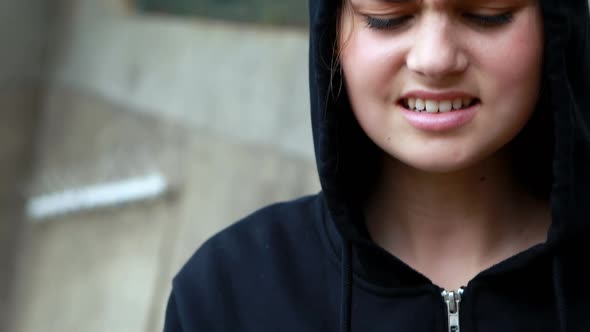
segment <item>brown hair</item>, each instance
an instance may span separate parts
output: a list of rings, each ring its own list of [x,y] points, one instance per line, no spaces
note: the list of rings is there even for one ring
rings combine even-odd
[[[343,47],[345,46],[349,38],[348,36],[343,43],[340,42],[342,35],[342,19],[343,11],[348,9],[349,14],[350,12],[350,2],[347,0],[343,0],[336,6],[335,16],[335,30],[331,61],[330,64],[330,80],[329,89],[334,99],[337,99],[341,92],[343,84],[343,80],[342,69],[340,64],[340,60]],[[336,85],[334,83],[337,79],[337,91],[334,89]]]

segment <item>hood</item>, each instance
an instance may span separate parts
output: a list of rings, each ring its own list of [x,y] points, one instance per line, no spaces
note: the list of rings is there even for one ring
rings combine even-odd
[[[540,0],[543,15],[545,35],[542,87],[538,106],[531,120],[513,142],[517,152],[514,159],[517,173],[534,193],[550,199],[553,217],[546,245],[554,257],[555,273],[554,280],[558,301],[564,301],[561,272],[564,268],[560,257],[567,254],[566,246],[583,242],[590,227],[590,27],[588,0]],[[334,58],[337,17],[341,0],[310,0],[310,29],[309,70],[312,123],[317,166],[324,195],[334,226],[342,240],[343,293],[349,291],[351,279],[345,275],[351,273],[355,252],[370,251],[375,255],[387,256],[369,239],[363,220],[361,208],[379,173],[381,152],[362,131],[352,113],[339,67]],[[343,303],[343,315],[350,311],[347,303]],[[349,326],[344,317],[342,330]],[[565,314],[560,312],[563,324]],[[558,303],[558,307],[564,307],[565,303]]]
[[[517,144],[526,145],[526,150],[516,154],[518,162],[516,166],[522,177],[538,195],[550,195],[553,218],[549,239],[550,243],[558,243],[571,236],[575,236],[587,230],[590,225],[590,141],[590,26],[587,0],[542,0],[541,4],[544,18],[545,36],[543,82],[539,104],[530,122],[515,140]],[[323,191],[332,214],[340,232],[348,238],[362,241],[363,237],[358,228],[358,209],[371,189],[378,173],[380,151],[367,137],[359,126],[351,111],[339,68],[334,58],[337,12],[341,0],[310,0],[310,55],[309,67],[312,126],[317,167]]]

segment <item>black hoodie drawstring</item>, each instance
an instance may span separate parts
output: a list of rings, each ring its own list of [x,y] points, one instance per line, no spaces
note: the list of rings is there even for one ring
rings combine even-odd
[[[554,293],[556,300],[556,310],[558,315],[559,325],[559,332],[567,332],[567,317],[566,315],[567,311],[566,302],[563,279],[563,274],[562,263],[558,255],[556,253],[553,257],[553,283]]]
[[[351,332],[351,316],[352,294],[352,265],[351,267],[352,244],[348,241],[344,239],[342,246],[341,269],[342,278],[341,281],[341,302],[340,325],[340,332]]]

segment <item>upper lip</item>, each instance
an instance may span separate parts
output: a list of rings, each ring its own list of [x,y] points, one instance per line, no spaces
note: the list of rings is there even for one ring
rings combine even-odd
[[[410,91],[402,95],[401,100],[412,98],[426,100],[442,101],[449,100],[470,98],[471,99],[477,99],[473,95],[463,91],[445,91],[437,92],[422,90],[413,90],[415,91]]]

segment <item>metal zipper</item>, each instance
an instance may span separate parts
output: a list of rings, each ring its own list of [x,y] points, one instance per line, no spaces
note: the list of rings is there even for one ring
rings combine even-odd
[[[445,302],[447,307],[448,327],[448,332],[460,332],[459,309],[461,298],[462,293],[463,295],[464,289],[460,287],[457,291],[453,291],[449,292],[444,289],[441,294]]]

